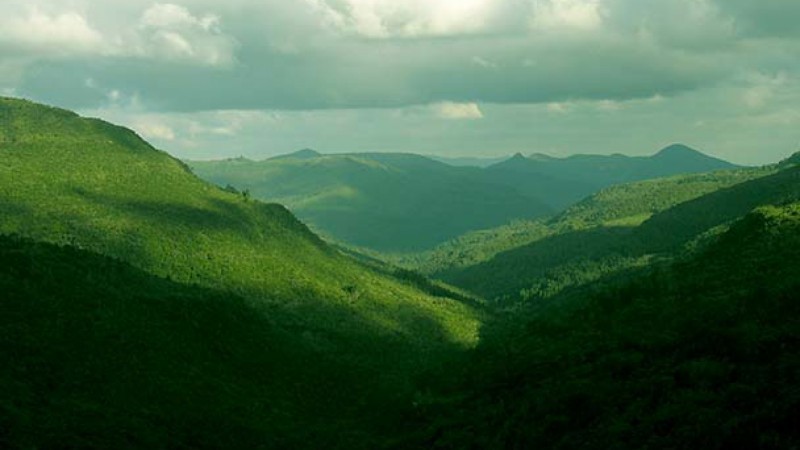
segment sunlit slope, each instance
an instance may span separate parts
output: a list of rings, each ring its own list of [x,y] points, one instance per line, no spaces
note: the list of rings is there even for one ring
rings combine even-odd
[[[473,266],[441,272],[440,276],[447,281],[490,298],[501,297],[524,298],[548,296],[566,287],[584,283],[625,269],[649,264],[653,258],[671,257],[681,252],[683,247],[743,216],[755,207],[793,201],[800,197],[800,171],[794,166],[779,171],[774,167],[683,178],[691,187],[682,186],[679,178],[633,184],[605,191],[579,204],[554,221],[530,243],[509,249]],[[659,182],[664,189],[657,189]]]
[[[129,130],[91,119],[83,119],[73,113],[18,100],[0,100],[0,203],[3,213],[0,223],[0,233],[17,233],[38,240],[72,245],[121,259],[153,274],[181,282],[233,292],[257,304],[284,327],[297,327],[304,339],[357,358],[361,351],[352,344],[365,337],[364,351],[374,350],[370,340],[377,336],[401,346],[435,349],[444,342],[471,345],[478,325],[471,309],[451,300],[428,296],[415,288],[365,268],[328,247],[281,206],[257,202],[224,191],[195,177],[177,160],[153,148]]]
[[[249,190],[253,196],[284,204],[302,219],[330,238],[353,245],[384,251],[408,251],[428,248],[468,231],[499,225],[515,218],[539,217],[552,212],[538,197],[522,195],[514,188],[485,180],[481,168],[455,167],[420,156],[409,154],[361,154],[321,155],[307,150],[286,156],[260,161],[241,159],[189,163],[198,176],[223,186],[231,185],[240,190]]]

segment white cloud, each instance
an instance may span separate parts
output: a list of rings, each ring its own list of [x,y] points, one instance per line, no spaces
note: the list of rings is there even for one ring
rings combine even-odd
[[[483,114],[479,107],[476,103],[471,103],[442,102],[431,105],[431,109],[437,117],[450,120],[473,119],[479,119],[483,118]]]
[[[589,31],[599,29],[603,23],[604,12],[599,0],[533,0],[533,16],[531,20],[531,25],[533,29],[547,31],[576,30]]]
[[[401,2],[394,0],[305,0],[308,5],[323,17],[324,23],[339,32],[372,38],[442,36],[477,33],[486,29],[488,20],[492,15],[493,9],[500,3],[496,0],[408,0]]]
[[[235,60],[236,40],[220,31],[220,18],[211,14],[196,16],[183,6],[167,3],[159,3],[151,6],[143,12],[132,39],[136,42],[136,53],[140,56],[182,61],[212,66],[230,66]]]
[[[62,4],[39,1],[24,2],[19,0],[10,0],[9,4],[0,5],[0,48],[5,60],[0,68],[0,78],[11,78],[11,73],[22,73],[24,68],[37,61],[58,58],[82,57],[139,58],[154,59],[211,66],[230,66],[235,60],[236,40],[222,32],[219,18],[213,14],[195,15],[185,7],[167,3],[158,3],[142,9],[140,19],[126,26],[112,26],[104,20],[110,12],[99,6],[95,9],[80,8],[81,2],[70,2],[65,5],[76,10],[65,9]]]
[[[788,76],[784,73],[779,73],[773,76],[762,74],[753,74],[749,76],[750,87],[746,88],[741,95],[742,102],[748,107],[752,109],[759,109],[768,105],[771,100],[775,97],[776,91],[788,83]]]
[[[54,14],[47,14],[34,7],[24,13],[8,16],[0,20],[0,44],[10,45],[29,51],[44,52],[57,55],[96,53],[102,53],[108,50],[106,43],[102,36],[98,31],[91,27],[83,15],[70,11]]]
[[[491,69],[498,68],[498,64],[478,56],[474,56],[471,58],[471,62],[476,65],[484,68]]]
[[[132,128],[139,132],[145,139],[155,139],[167,141],[172,141],[176,139],[176,133],[172,128],[162,123],[141,120],[132,124]]]
[[[545,105],[548,112],[556,114],[565,114],[569,112],[570,108],[569,104],[562,102],[552,102]]]

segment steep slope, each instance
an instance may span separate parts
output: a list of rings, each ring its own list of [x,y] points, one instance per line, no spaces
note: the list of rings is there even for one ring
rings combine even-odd
[[[627,223],[614,223],[596,226],[572,228],[568,217],[562,217],[568,226],[521,247],[514,248],[474,266],[442,273],[441,279],[489,298],[506,297],[512,299],[549,297],[565,288],[590,282],[613,273],[648,264],[655,258],[669,258],[683,251],[684,246],[703,241],[705,236],[724,230],[725,225],[739,218],[757,206],[782,203],[800,198],[800,167],[791,167],[768,175],[773,169],[753,169],[742,174],[745,179],[750,175],[763,175],[678,204],[658,213],[637,226],[641,219]],[[645,199],[643,205],[652,204]],[[622,209],[626,215],[631,210]]]
[[[672,175],[705,172],[715,170],[735,168],[733,164],[708,156],[681,144],[674,144],[649,157],[630,157],[618,154],[606,156],[600,155],[575,155],[565,158],[556,158],[543,155],[532,155],[527,158],[519,154],[508,160],[489,167],[487,171],[494,181],[513,186],[526,195],[537,195],[554,208],[561,209],[602,188],[617,184]]]
[[[549,220],[519,221],[497,228],[470,233],[441,245],[432,251],[397,259],[398,264],[460,283],[462,278],[458,273],[466,268],[487,262],[502,252],[520,249],[546,238],[561,234],[601,227],[635,227],[655,214],[681,203],[718,190],[775,173],[776,167],[738,169],[698,174],[680,175],[619,185],[606,188],[582,200]],[[509,264],[523,270],[530,265],[514,257],[509,259]],[[486,278],[486,284],[491,283],[491,278]],[[470,276],[463,276],[464,281]]]
[[[538,199],[518,194],[514,189],[484,181],[478,168],[454,167],[419,156],[407,154],[353,154],[313,156],[307,153],[303,155],[294,154],[257,162],[238,160],[207,162],[188,162],[199,176],[222,186],[231,185],[241,190],[248,190],[255,197],[284,204],[316,230],[333,239],[357,246],[384,251],[404,251],[425,249],[470,230],[496,226],[516,218],[538,217],[550,212]]]
[[[706,235],[721,231],[725,225],[739,218],[757,206],[783,203],[800,198],[800,167],[790,167],[776,172],[774,168],[751,169],[727,179],[731,182],[741,176],[741,182],[677,204],[654,215],[637,226],[641,219],[627,223],[614,223],[590,227],[567,228],[524,246],[512,249],[478,265],[444,274],[442,278],[456,285],[491,298],[502,296],[517,298],[546,297],[568,286],[585,283],[606,275],[633,267],[649,264],[655,257],[670,257],[683,251],[683,247],[702,240]],[[571,219],[565,216],[560,219],[569,225]],[[645,196],[642,205],[652,204]],[[670,195],[679,191],[665,190]],[[632,212],[625,207],[623,214]],[[707,189],[701,184],[698,189]],[[614,210],[606,206],[605,211]]]
[[[81,250],[0,236],[0,286],[3,313],[0,317],[0,415],[0,448],[255,448],[304,447],[304,433],[316,427],[313,409],[346,399],[336,378],[357,375],[341,363],[335,372],[336,359],[319,360],[322,355],[273,324],[269,317],[241,298],[222,292],[188,286],[156,277],[119,261]],[[330,375],[327,383],[312,374],[323,369]],[[285,392],[287,386],[303,386],[306,391]]]
[[[280,364],[306,371],[305,361],[318,361],[313,375],[297,375],[298,385],[288,376],[278,380],[265,380],[275,392],[295,396],[307,406],[308,416],[286,418],[303,424],[310,417],[319,417],[315,424],[333,429],[344,421],[350,424],[373,405],[403,401],[410,394],[412,374],[474,343],[481,313],[454,300],[430,296],[410,284],[369,269],[328,247],[283,207],[248,200],[247,196],[226,192],[195,177],[182,163],[151,147],[132,132],[98,120],[81,118],[70,112],[13,99],[0,99],[0,216],[0,234],[14,233],[39,241],[72,246],[119,259],[156,276],[241,298],[270,324],[292,339],[296,347],[311,349],[312,353],[290,353]],[[317,398],[314,389],[304,392],[308,383],[326,386],[336,395]],[[308,438],[324,441],[331,436],[309,424],[313,431]],[[363,424],[345,426],[355,434],[364,432]],[[336,374],[342,363],[349,368],[345,377]],[[224,355],[237,350],[223,345],[219,350]],[[355,397],[362,399],[353,406],[345,399]]]
[[[792,449],[800,445],[800,434],[795,424],[800,406],[800,342],[797,338],[800,327],[800,203],[760,208],[743,218],[706,249],[683,262],[563,294],[527,310],[516,310],[516,326],[500,323],[493,332],[487,331],[478,352],[458,385],[438,385],[418,408],[419,420],[408,427],[419,431],[408,447],[505,449],[512,448],[572,449],[585,448],[753,448]]]

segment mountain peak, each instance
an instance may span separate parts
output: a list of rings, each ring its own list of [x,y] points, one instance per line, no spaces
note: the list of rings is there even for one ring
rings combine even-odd
[[[676,143],[668,146],[664,148],[654,155],[654,157],[665,157],[688,156],[692,156],[703,155],[702,153],[692,148],[680,143]]]
[[[321,156],[321,153],[309,148],[304,148],[288,155],[294,158],[315,158]]]

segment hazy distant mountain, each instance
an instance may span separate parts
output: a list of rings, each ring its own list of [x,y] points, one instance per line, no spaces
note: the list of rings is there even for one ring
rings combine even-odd
[[[731,164],[705,155],[682,145],[673,145],[650,157],[583,155],[560,158],[537,154],[528,157],[518,154],[485,168],[456,166],[414,154],[370,153],[324,155],[309,149],[260,161],[241,159],[189,163],[198,175],[221,186],[230,185],[241,190],[249,190],[256,198],[283,203],[302,219],[329,237],[350,244],[382,251],[403,251],[427,249],[467,232],[501,225],[515,219],[531,219],[556,212],[609,185],[675,174],[700,172],[735,167]]]
[[[539,217],[554,212],[536,197],[522,194],[513,187],[496,183],[486,178],[482,169],[471,167],[455,167],[417,155],[380,153],[321,155],[310,149],[258,162],[237,160],[188,163],[199,176],[223,186],[230,184],[241,190],[248,189],[255,197],[285,204],[303,220],[330,237],[347,243],[384,251],[402,251],[428,248],[471,230],[496,226],[517,218]]]
[[[564,158],[558,158],[540,154],[535,154],[528,157],[518,154],[504,161],[486,168],[490,178],[498,183],[513,186],[523,194],[537,196],[554,208],[561,209],[600,189],[611,185],[671,175],[706,172],[714,170],[736,168],[733,164],[704,154],[681,144],[674,144],[649,157],[632,157],[619,154],[607,155],[575,155]]]
[[[320,153],[312,149],[306,148],[289,154],[281,155],[276,156],[268,159],[274,160],[289,159],[311,159],[322,156]]]
[[[471,167],[487,167],[499,163],[508,159],[508,156],[494,157],[450,157],[431,155],[424,155],[428,158],[454,166],[460,167],[464,166]]]

